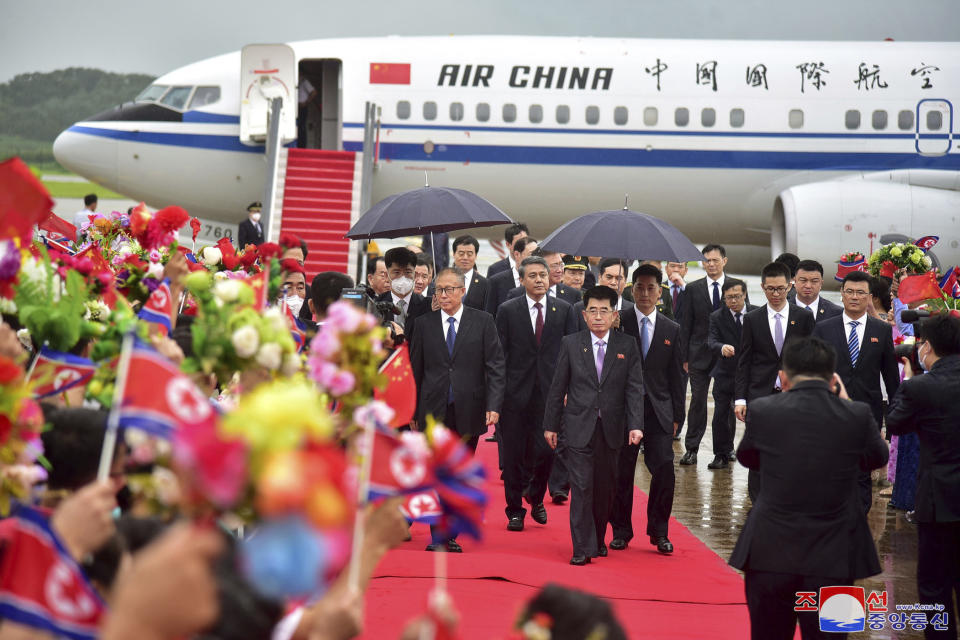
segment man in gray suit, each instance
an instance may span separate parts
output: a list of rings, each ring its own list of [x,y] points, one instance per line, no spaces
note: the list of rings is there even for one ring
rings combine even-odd
[[[591,558],[607,556],[607,548],[604,542],[615,485],[617,464],[620,449],[628,443],[638,444],[643,436],[643,398],[642,363],[636,339],[619,331],[611,331],[617,312],[618,294],[607,286],[596,286],[585,292],[583,315],[589,329],[564,337],[560,347],[560,354],[546,403],[544,418],[544,435],[551,448],[556,449],[559,429],[562,425],[566,447],[564,454],[572,491],[570,518],[573,553],[570,563],[579,566],[589,563]]]

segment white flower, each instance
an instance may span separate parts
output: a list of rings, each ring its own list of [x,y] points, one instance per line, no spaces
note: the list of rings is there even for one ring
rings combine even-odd
[[[33,349],[30,331],[26,328],[22,328],[17,331],[16,335],[22,346],[26,349]]]
[[[124,258],[135,253],[136,252],[134,246],[129,242],[124,242],[118,246],[116,250],[119,255]]]
[[[86,313],[84,317],[85,320],[92,320],[103,321],[105,322],[110,313],[109,307],[100,299],[97,299],[86,302]]]
[[[164,268],[162,264],[154,262],[150,262],[147,271],[147,275],[152,277],[158,280],[163,280]]]
[[[284,332],[289,330],[286,318],[281,310],[277,307],[271,307],[263,312],[264,319],[268,320],[272,329],[279,332]]]
[[[14,301],[10,299],[0,297],[0,313],[7,315],[15,315],[18,309]]]
[[[155,465],[153,470],[152,477],[158,500],[163,504],[167,506],[173,506],[179,504],[181,497],[181,493],[178,480],[175,474],[170,470],[159,465]]]
[[[302,363],[301,357],[295,353],[288,353],[284,358],[282,369],[282,374],[289,377],[295,375],[300,370]]]
[[[228,272],[222,271],[218,271],[213,274],[214,280],[217,281],[223,281],[229,279]]]
[[[231,337],[232,344],[237,354],[241,358],[248,358],[256,354],[259,346],[259,335],[255,327],[250,325],[246,325],[234,331]]]
[[[280,345],[276,343],[265,343],[260,348],[256,357],[256,362],[269,370],[274,371],[280,368],[282,361],[282,351]]]
[[[222,302],[227,303],[237,300],[240,294],[242,285],[240,281],[227,278],[216,282],[213,288],[213,296]]]
[[[219,264],[222,259],[222,254],[221,250],[212,246],[204,248],[201,255],[202,262],[207,266],[213,266]]]
[[[928,256],[924,256],[922,261],[925,267],[929,268],[932,267],[932,259]]]

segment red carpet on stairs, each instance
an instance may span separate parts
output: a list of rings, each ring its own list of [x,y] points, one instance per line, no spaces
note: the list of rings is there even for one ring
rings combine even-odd
[[[524,602],[550,581],[590,592],[608,599],[631,638],[749,638],[749,623],[742,578],[676,520],[671,519],[669,536],[676,549],[672,556],[661,556],[642,533],[645,529],[646,495],[638,489],[634,504],[634,530],[638,534],[625,551],[610,551],[609,558],[597,558],[584,568],[568,565],[571,554],[568,505],[556,506],[547,501],[548,523],[543,527],[526,518],[524,532],[507,532],[502,483],[498,478],[496,443],[481,442],[477,454],[487,468],[489,502],[485,517],[484,538],[480,541],[462,537],[463,554],[448,554],[448,587],[461,617],[460,637],[464,640],[506,638]],[[434,584],[434,557],[423,549],[429,542],[429,528],[417,523],[412,528],[413,539],[388,554],[380,564],[367,594],[364,638],[381,640],[398,637],[407,620],[424,612],[428,595]]]

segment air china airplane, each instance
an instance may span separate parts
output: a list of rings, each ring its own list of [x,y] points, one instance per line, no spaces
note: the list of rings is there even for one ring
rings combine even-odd
[[[960,43],[695,41],[546,37],[453,36],[338,39],[293,42],[302,94],[313,87],[321,99],[308,112],[318,125],[291,145],[361,152],[366,101],[382,107],[378,166],[373,178],[373,201],[422,185],[425,170],[432,185],[464,188],[482,194],[541,237],[574,216],[594,210],[619,208],[628,193],[630,208],[667,219],[696,242],[725,242],[740,272],[750,272],[783,250],[830,263],[849,250],[870,251],[888,238],[940,235],[934,254],[943,266],[960,263],[960,150],[954,142],[955,105],[960,97]],[[156,207],[179,203],[195,215],[235,224],[245,216],[245,204],[262,198],[266,169],[263,148],[240,143],[241,55],[233,52],[170,71],[144,90],[135,100],[75,124],[58,137],[53,148],[59,163],[96,182]],[[484,237],[500,236],[496,227]]]

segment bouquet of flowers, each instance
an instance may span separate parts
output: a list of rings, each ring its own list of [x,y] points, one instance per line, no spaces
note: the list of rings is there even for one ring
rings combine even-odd
[[[16,315],[17,307],[14,301],[15,293],[15,286],[18,282],[21,263],[21,253],[16,244],[13,240],[0,240],[0,312],[4,315]]]
[[[34,464],[39,460],[42,464],[42,443],[39,436],[43,425],[43,417],[39,407],[32,399],[31,390],[25,381],[23,369],[7,357],[0,357],[0,518],[9,515],[12,499],[24,499],[28,497],[32,486],[46,478],[44,469]]]
[[[199,253],[198,258],[207,269],[214,272],[233,272],[241,274],[256,274],[262,270],[257,261],[260,256],[260,250],[254,245],[248,245],[237,252],[229,238],[221,238],[216,245],[204,247]]]
[[[891,243],[882,246],[871,255],[868,261],[869,273],[875,277],[883,276],[893,278],[897,273],[902,271],[908,274],[921,274],[929,270],[932,265],[932,260],[926,255],[923,249],[913,244],[899,243]]]

